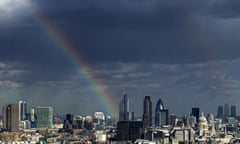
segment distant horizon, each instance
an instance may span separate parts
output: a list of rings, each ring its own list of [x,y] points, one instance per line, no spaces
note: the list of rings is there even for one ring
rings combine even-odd
[[[236,111],[237,117],[240,116],[240,114],[237,105],[236,105],[229,103],[225,103],[217,105],[215,111],[213,110],[212,112],[197,106],[189,107],[188,113],[187,111],[182,113],[170,113],[175,110],[173,110],[169,109],[165,104],[163,100],[164,107],[169,110],[169,116],[173,114],[177,116],[178,117],[183,117],[185,115],[190,115],[192,108],[200,108],[200,113],[203,112],[206,117],[209,114],[213,114],[215,118],[217,115],[217,110],[218,106],[223,106],[224,108],[224,104],[228,104],[229,106],[229,112],[231,112],[231,109],[230,109],[232,105],[236,106]],[[35,107],[53,107],[53,110],[55,114],[57,113],[58,115],[65,116],[67,114],[79,115],[84,116],[91,116],[93,112],[104,112],[105,115],[113,116],[113,115],[109,115],[107,112],[99,110],[100,111],[93,111],[89,113],[80,113],[68,111],[69,112],[62,112],[57,110],[57,109],[50,105],[44,105],[34,104]],[[4,105],[13,104],[18,104],[19,101],[25,101],[27,104],[28,109],[28,113],[31,107],[33,105],[28,103],[30,102],[26,101],[28,100],[22,99],[17,101],[14,103],[15,102],[3,104],[1,108],[3,108]],[[130,112],[134,112],[135,116],[135,118],[142,118],[143,114],[143,112],[136,115],[136,112],[133,110],[131,110],[131,100],[129,100],[130,102]],[[153,116],[153,120],[155,116],[155,108],[157,101],[155,102],[151,101],[153,102],[152,112]],[[119,118],[119,114],[115,115],[114,116],[114,117],[118,119]],[[151,96],[150,97],[151,99]],[[142,108],[143,110],[143,107]]]
[[[0,6],[0,106],[16,101],[20,98],[30,102],[53,107],[57,112],[88,113],[95,111],[102,111],[113,114],[117,114],[118,105],[122,97],[122,93],[125,89],[130,98],[130,110],[141,116],[144,95],[150,95],[154,106],[159,98],[163,99],[164,105],[170,110],[169,114],[174,113],[178,115],[189,113],[192,107],[200,107],[203,111],[216,114],[217,106],[227,103],[235,105],[240,109],[240,68],[240,53],[238,36],[240,37],[239,22],[240,12],[236,7],[240,5],[239,1],[219,0],[204,0],[198,1],[186,0],[182,1],[176,0],[171,1],[165,0],[141,0],[137,1],[131,0],[73,0],[69,1],[63,0],[53,0],[49,1],[37,0],[1,0]]]

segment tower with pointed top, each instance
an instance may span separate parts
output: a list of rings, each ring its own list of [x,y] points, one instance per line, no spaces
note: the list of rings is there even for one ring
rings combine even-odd
[[[126,121],[130,120],[130,116],[128,115],[130,115],[129,108],[129,101],[128,97],[126,93],[124,93],[123,98],[119,105],[119,121]]]
[[[156,106],[155,111],[155,124],[156,126],[160,126],[167,125],[168,123],[168,109],[165,109],[163,103],[161,99],[159,99]]]

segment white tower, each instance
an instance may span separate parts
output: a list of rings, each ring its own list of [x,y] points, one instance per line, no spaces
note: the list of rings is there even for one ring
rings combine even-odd
[[[205,136],[208,132],[208,123],[206,117],[205,118],[203,111],[200,115],[199,120],[199,135],[201,136]]]
[[[19,100],[19,121],[21,121],[26,120],[27,108],[27,103],[26,102],[21,100],[20,102]]]
[[[35,110],[33,105],[32,105],[30,113],[31,115],[31,121],[35,121]]]

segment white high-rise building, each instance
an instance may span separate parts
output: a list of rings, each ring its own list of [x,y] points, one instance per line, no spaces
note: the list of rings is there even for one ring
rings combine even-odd
[[[19,121],[22,121],[26,120],[27,109],[27,105],[26,101],[21,101],[23,100],[19,101]]]
[[[34,106],[32,106],[30,112],[31,117],[31,121],[35,121],[35,110]]]

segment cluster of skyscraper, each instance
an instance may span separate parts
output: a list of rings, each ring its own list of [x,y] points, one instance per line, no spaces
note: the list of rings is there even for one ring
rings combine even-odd
[[[134,120],[134,112],[131,112],[130,114],[129,107],[129,100],[127,94],[124,94],[123,97],[122,101],[120,101],[119,108],[119,121],[123,121]]]
[[[126,94],[124,94],[119,106],[119,120],[117,124],[117,134],[115,138],[115,140],[120,141],[129,140],[133,141],[142,137],[144,137],[141,135],[145,133],[143,132],[154,125],[157,127],[162,127],[160,126],[168,125],[168,119],[169,117],[167,108],[166,110],[161,99],[159,99],[156,105],[155,110],[155,119],[152,113],[152,104],[151,97],[146,95],[143,101],[143,113],[141,121],[137,120],[135,120],[133,112],[131,118],[129,118],[129,100]],[[155,120],[154,122],[152,121]]]
[[[8,131],[18,131],[19,129],[34,128],[34,127],[41,128],[51,128],[53,124],[53,108],[51,107],[36,107],[32,106],[30,109],[30,113],[29,111],[28,113],[27,102],[23,101],[19,101],[19,103],[17,104],[9,104],[4,106],[3,109],[3,128],[7,130]]]
[[[226,102],[226,104],[223,105],[225,106],[219,105],[221,106],[218,106],[217,114],[217,118],[221,118],[232,117],[236,117],[236,106],[235,105],[231,105],[230,109],[229,110],[229,106]]]
[[[163,103],[161,99],[159,99],[156,105],[155,110],[155,126],[158,126],[167,125],[169,120],[169,116],[168,109],[165,109]],[[153,123],[152,119],[153,120],[154,119],[152,115],[152,102],[150,96],[145,96],[143,103],[143,115],[142,119],[143,125],[145,128],[151,127]],[[124,93],[123,98],[119,105],[119,121],[124,121],[135,120],[134,117],[134,112],[132,112],[131,117],[130,119],[129,104],[129,100],[127,95],[125,94]]]

